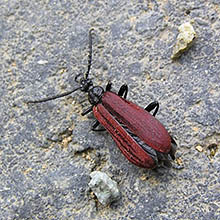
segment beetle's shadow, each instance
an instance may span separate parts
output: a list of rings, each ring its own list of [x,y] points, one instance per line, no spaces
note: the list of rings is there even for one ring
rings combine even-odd
[[[148,174],[149,175],[152,177],[156,178],[158,181],[163,182],[167,182],[171,181],[174,177],[174,174],[172,170],[172,166],[171,168],[159,167],[157,167],[149,171]]]

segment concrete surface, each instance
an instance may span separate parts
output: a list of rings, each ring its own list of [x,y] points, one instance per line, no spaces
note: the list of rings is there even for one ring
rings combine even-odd
[[[220,0],[162,1],[125,1],[121,0],[95,1],[36,1],[0,0],[0,7],[0,85],[0,117],[0,219],[81,219],[102,219],[168,220],[183,219],[220,219],[220,186],[219,182],[220,164],[219,160],[220,128]],[[177,160],[172,169],[159,172],[137,168],[124,158],[111,138],[107,133],[96,133],[89,131],[93,119],[92,114],[83,117],[79,114],[88,106],[86,95],[79,92],[64,98],[40,104],[25,105],[25,100],[41,98],[61,93],[75,87],[74,78],[76,74],[85,72],[87,67],[88,43],[88,29],[94,28],[93,60],[91,74],[95,84],[104,86],[111,79],[116,92],[122,83],[127,83],[129,87],[128,99],[144,107],[149,103],[155,100],[159,101],[160,107],[157,117],[178,141]],[[96,169],[106,173],[119,184],[121,199],[107,207],[100,205],[88,188],[89,174]],[[178,32],[178,26],[187,21],[194,21],[193,25],[198,37],[193,46],[176,61],[171,60],[172,49]],[[176,163],[184,164],[184,168],[180,170],[174,168]]]

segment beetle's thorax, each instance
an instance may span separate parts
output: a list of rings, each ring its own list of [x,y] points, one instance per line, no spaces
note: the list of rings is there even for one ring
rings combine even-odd
[[[89,102],[93,105],[95,105],[101,102],[101,99],[104,93],[104,89],[102,87],[98,86],[96,86],[92,87],[91,90],[90,88],[88,92],[88,96]]]

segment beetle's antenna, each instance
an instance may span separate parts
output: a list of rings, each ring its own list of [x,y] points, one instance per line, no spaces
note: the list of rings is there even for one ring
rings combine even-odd
[[[88,67],[87,71],[85,75],[85,79],[87,79],[91,68],[92,58],[92,31],[95,29],[92,29],[94,28],[90,29],[89,34],[89,47],[88,62]]]
[[[26,102],[27,104],[32,103],[40,103],[45,102],[59,98],[69,95],[74,92],[82,88],[81,86],[77,88],[76,88],[71,91],[66,92],[59,95],[53,96],[54,97],[45,98],[38,100],[31,100]]]

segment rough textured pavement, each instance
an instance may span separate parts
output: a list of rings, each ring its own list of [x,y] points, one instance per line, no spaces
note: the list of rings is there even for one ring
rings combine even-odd
[[[81,219],[102,219],[168,220],[183,219],[220,219],[220,164],[219,160],[220,130],[220,0],[177,1],[173,0],[159,1],[125,1],[121,0],[95,1],[33,1],[0,0],[0,7],[0,119],[0,219]],[[93,120],[92,114],[83,117],[79,114],[88,106],[86,95],[79,92],[67,97],[40,104],[25,105],[25,100],[40,98],[61,93],[75,87],[74,77],[79,73],[85,73],[87,66],[88,44],[88,31],[92,26],[95,30],[93,49],[94,49],[91,76],[97,85],[105,85],[110,79],[116,92],[123,82],[129,85],[128,99],[133,101],[144,107],[149,103],[155,100],[159,101],[160,107],[157,117],[178,141],[177,160],[171,169],[158,172],[138,168],[131,164],[124,158],[111,138],[107,133],[96,133],[89,131]],[[100,205],[88,188],[89,174],[95,170],[100,170],[106,173],[119,184],[121,199],[107,207]],[[178,26],[187,21],[191,21],[198,36],[192,47],[175,62],[170,59],[178,32]],[[174,169],[178,163],[184,165],[184,169]]]

